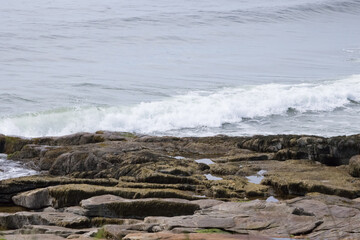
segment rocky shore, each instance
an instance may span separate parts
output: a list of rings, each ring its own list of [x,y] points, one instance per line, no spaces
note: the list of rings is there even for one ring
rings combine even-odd
[[[10,160],[19,161],[25,166],[38,171],[38,175],[9,179],[0,181],[0,239],[125,239],[129,240],[182,239],[328,239],[360,239],[360,150],[360,135],[325,138],[316,136],[284,135],[244,137],[217,136],[213,137],[189,138],[142,136],[129,133],[99,131],[95,133],[81,133],[60,137],[48,137],[29,139],[0,135],[0,153],[5,153]]]

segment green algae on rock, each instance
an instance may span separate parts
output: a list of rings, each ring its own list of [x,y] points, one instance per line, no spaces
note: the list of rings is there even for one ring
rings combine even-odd
[[[36,209],[51,206],[57,208],[72,206],[79,204],[81,200],[96,196],[107,194],[110,194],[130,199],[147,198],[171,198],[194,199],[198,199],[182,191],[173,189],[146,189],[142,188],[138,189],[134,188],[129,188],[109,187],[85,184],[68,184],[66,185],[62,185],[39,189],[32,190],[28,192],[24,192],[17,195],[12,198],[17,205],[32,209]]]

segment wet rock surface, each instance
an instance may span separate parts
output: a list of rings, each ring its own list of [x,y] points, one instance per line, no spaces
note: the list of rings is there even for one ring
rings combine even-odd
[[[100,131],[96,133],[79,133],[68,136],[25,139],[0,135],[0,152],[8,154],[8,159],[18,161],[40,172],[41,175],[4,180],[0,183],[0,230],[5,239],[24,239],[32,235],[45,239],[90,239],[96,235],[104,238],[127,239],[264,239],[293,237],[307,239],[360,239],[360,176],[359,171],[360,135],[326,138],[314,136],[281,135],[271,136],[237,137],[222,136],[193,138],[139,136],[128,133]]]

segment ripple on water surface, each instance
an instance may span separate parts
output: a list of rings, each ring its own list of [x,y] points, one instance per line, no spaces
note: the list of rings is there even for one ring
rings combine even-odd
[[[11,160],[7,160],[7,155],[5,154],[0,154],[0,181],[2,180],[19,177],[26,176],[34,175],[38,174],[38,172],[34,170],[27,168],[23,166],[19,163]]]

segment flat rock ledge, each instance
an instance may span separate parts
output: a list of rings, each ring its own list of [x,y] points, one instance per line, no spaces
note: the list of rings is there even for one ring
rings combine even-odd
[[[239,137],[218,136],[198,138],[192,137],[186,138],[142,136],[129,133],[99,131],[95,133],[80,133],[67,136],[26,139],[0,135],[0,153],[8,153],[8,159],[22,162],[26,166],[39,171],[39,175],[0,181],[0,239],[127,239],[131,240],[174,239],[251,239],[255,240],[281,238],[304,239],[360,239],[360,135],[327,138],[301,135],[286,135]]]
[[[200,209],[199,205],[183,199],[156,199],[152,198],[144,199],[126,199],[112,195],[103,195],[94,197],[81,201],[80,205],[86,210],[85,215],[92,217],[98,216],[98,217],[121,218],[138,218],[140,219],[149,216],[167,216],[192,215],[195,211]]]

